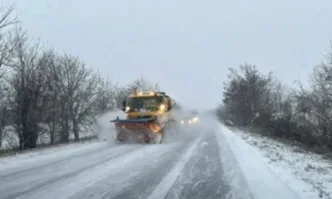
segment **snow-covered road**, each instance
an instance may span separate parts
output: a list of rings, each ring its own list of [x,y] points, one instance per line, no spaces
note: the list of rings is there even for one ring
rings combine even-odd
[[[66,149],[66,152],[54,152],[44,157],[34,157],[28,159],[0,164],[0,199],[25,198],[35,198],[56,199],[75,198],[79,199],[90,198],[149,198],[153,199],[164,198],[205,198],[231,198],[238,199],[262,198],[266,199],[283,198],[298,198],[295,194],[260,162],[252,162],[256,158],[254,153],[248,157],[243,157],[246,148],[241,147],[239,142],[235,140],[227,133],[223,133],[223,128],[216,124],[205,128],[198,127],[187,132],[188,136],[181,136],[180,141],[173,138],[166,139],[161,145],[95,143],[90,147],[85,147],[80,154],[77,149]]]

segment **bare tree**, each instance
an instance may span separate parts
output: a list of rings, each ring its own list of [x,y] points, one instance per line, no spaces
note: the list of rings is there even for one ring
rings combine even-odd
[[[62,90],[61,86],[62,82],[61,78],[63,71],[59,63],[59,56],[52,50],[48,50],[43,52],[40,59],[39,64],[42,65],[43,73],[46,77],[48,81],[45,85],[45,91],[46,95],[45,95],[43,103],[44,107],[43,118],[44,118],[43,122],[47,124],[50,136],[50,144],[52,145],[59,141],[58,137],[59,137],[57,132],[60,130],[60,115],[61,113],[58,108],[61,103],[60,98]]]
[[[2,100],[0,106],[0,147],[1,149],[2,142],[5,135],[5,131],[4,133],[5,128],[8,123],[8,117],[10,116],[10,112],[8,106],[9,104],[5,102],[9,102],[8,101],[7,99],[4,103],[4,100]]]
[[[13,52],[12,46],[10,42],[9,37],[11,34],[11,32],[9,28],[13,25],[18,23],[18,21],[17,17],[13,17],[13,13],[15,8],[13,4],[7,8],[1,8],[0,11],[0,78],[4,75],[8,68],[7,66],[10,64]]]
[[[296,140],[301,142],[310,147],[321,146],[332,148],[332,65],[332,52],[330,52],[326,60],[319,65],[315,67],[311,76],[311,82],[310,86],[307,90],[299,83],[300,91],[287,89],[283,87],[281,83],[270,75],[266,76],[260,74],[258,70],[253,66],[247,65],[240,67],[242,74],[233,69],[231,71],[228,82],[226,82],[223,97],[223,106],[219,108],[219,114],[223,121],[231,119],[235,125],[249,127],[259,127],[275,136]]]
[[[5,135],[5,133],[4,131],[6,126],[9,125],[10,121],[10,111],[11,113],[10,106],[11,106],[10,101],[10,86],[7,81],[4,80],[6,79],[0,79],[0,148]]]
[[[0,18],[0,29],[4,29],[10,26],[18,23],[19,22],[17,16],[13,16],[13,13],[15,9],[15,5],[13,4],[11,4],[11,5],[5,8],[0,8],[1,17]]]
[[[61,103],[60,105],[61,109],[62,137],[62,142],[67,142],[71,128],[74,134],[75,140],[79,140],[80,138],[79,134],[80,130],[80,126],[85,125],[83,124],[89,125],[96,120],[94,118],[98,113],[97,103],[101,100],[106,91],[107,87],[103,82],[103,81],[99,74],[88,67],[76,57],[68,55],[64,55],[60,60],[60,64],[63,69],[62,81],[61,82],[62,91],[60,94]]]
[[[11,41],[13,45],[13,62],[12,67],[14,71],[12,82],[13,89],[15,90],[15,108],[16,112],[14,117],[15,119],[17,133],[20,141],[20,147],[22,150],[28,148],[36,148],[39,130],[38,124],[41,119],[41,105],[43,94],[43,87],[46,82],[45,76],[42,73],[41,66],[39,63],[39,51],[40,49],[38,44],[31,45],[25,32],[20,28],[18,28],[14,37]]]
[[[332,98],[332,52],[331,55],[324,64],[324,62],[318,66],[315,67],[313,72],[311,76],[311,90],[307,91],[302,88],[303,93],[307,95],[306,100],[309,104],[310,108],[310,114],[315,116],[316,120],[314,122],[316,123],[317,127],[315,134],[320,133],[314,136],[320,136],[327,146],[332,147],[331,141],[332,141]]]
[[[237,124],[246,126],[249,125],[267,124],[267,123],[271,118],[273,114],[273,109],[271,109],[271,76],[270,74],[266,76],[260,74],[256,67],[252,65],[246,64],[240,67],[240,72],[230,68],[230,76],[229,74],[230,81],[226,84],[225,84],[223,96],[224,96],[223,103],[225,105],[225,109],[230,115],[230,119]]]
[[[115,93],[116,97],[115,97],[118,109],[122,107],[122,100],[123,100],[135,90],[140,91],[160,91],[160,88],[158,84],[155,84],[150,81],[147,78],[141,77],[126,85],[120,85],[122,86],[116,85],[115,86]]]
[[[4,129],[8,122],[9,111],[8,108],[8,100],[9,88],[6,81],[5,82],[4,76],[8,69],[8,65],[10,64],[12,56],[12,47],[9,38],[11,32],[9,28],[12,25],[16,24],[18,21],[16,17],[13,17],[14,5],[8,6],[10,7],[0,9],[0,146],[1,148],[2,141],[4,134]]]
[[[103,80],[101,80],[100,85],[100,89],[101,89],[103,94],[100,97],[96,105],[97,111],[99,114],[103,114],[107,112],[108,111],[114,110],[117,106],[116,97],[116,93],[114,85],[107,79]]]
[[[139,78],[135,80],[130,84],[129,83],[129,87],[134,87],[138,89],[138,90],[147,91],[159,91],[160,89],[158,84],[155,84],[151,82],[146,78],[142,77]]]

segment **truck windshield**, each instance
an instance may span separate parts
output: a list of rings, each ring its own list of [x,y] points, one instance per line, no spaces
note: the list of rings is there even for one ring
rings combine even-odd
[[[153,96],[149,97],[132,97],[127,100],[127,106],[131,109],[128,111],[138,111],[141,109],[145,109],[149,111],[159,110],[158,109],[159,107],[162,102],[162,97],[160,96]]]

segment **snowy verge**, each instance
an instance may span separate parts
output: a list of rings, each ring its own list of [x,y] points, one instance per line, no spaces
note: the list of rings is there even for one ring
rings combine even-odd
[[[55,161],[59,159],[66,158],[85,153],[94,150],[105,147],[106,143],[102,143],[97,140],[92,140],[90,141],[80,142],[76,143],[72,143],[64,145],[57,145],[53,147],[38,149],[33,150],[22,153],[18,153],[15,155],[0,157],[0,171],[11,168],[19,167],[23,165],[37,162],[44,163],[52,161]]]
[[[89,139],[95,137],[99,138],[100,140],[115,141],[115,127],[113,123],[109,121],[116,119],[117,115],[121,118],[127,118],[124,112],[120,110],[114,110],[101,115],[97,116],[96,123],[88,125],[82,126],[80,128],[80,139]],[[16,132],[15,128],[12,126],[6,126],[3,133],[2,141],[0,144],[0,150],[10,150],[19,147],[19,139]],[[44,131],[38,135],[37,148],[41,146],[46,146],[50,144],[51,138],[49,132],[49,127],[45,124],[40,123],[39,126]],[[74,141],[75,139],[74,134],[71,130],[69,133],[69,141]]]
[[[0,147],[0,151],[3,150],[10,150],[15,148],[19,148],[19,138],[14,127],[12,126],[6,126],[4,129],[1,146]],[[37,148],[45,146],[50,145],[51,139],[49,132],[49,129],[46,124],[39,123],[39,127],[43,129],[43,131],[38,135],[37,144]],[[89,125],[91,126],[86,126],[80,127],[80,131],[79,136],[80,134],[80,139],[89,139],[95,137],[97,137],[97,133],[98,133],[96,128],[95,125]],[[68,136],[69,141],[74,141],[75,139],[73,132],[69,132],[69,138]]]
[[[249,144],[263,157],[266,164],[285,182],[303,198],[318,199],[332,199],[332,162],[323,158],[323,156],[305,150],[296,145],[292,146],[262,135],[251,133],[245,133],[239,130],[234,130],[233,134]]]
[[[32,159],[32,157],[41,156],[40,159],[44,160],[45,159],[50,159],[58,157],[60,158],[62,157],[66,158],[67,157],[73,156],[76,154],[83,153],[86,151],[92,150],[101,146],[110,145],[112,143],[107,143],[101,144],[99,140],[106,141],[115,140],[115,130],[114,125],[109,121],[119,115],[123,117],[123,113],[119,111],[113,111],[108,113],[107,113],[98,117],[96,125],[97,129],[83,129],[86,131],[80,134],[82,138],[85,138],[91,136],[96,136],[96,139],[87,140],[78,142],[65,144],[61,144],[39,148],[34,149],[17,153],[9,153],[8,155],[4,154],[4,156],[0,156],[0,171],[4,166],[4,164],[8,164],[11,162],[16,162],[15,164],[19,165],[18,161],[20,162]],[[51,157],[43,157],[50,154],[52,154]],[[33,158],[34,162],[36,158]],[[87,135],[83,137],[82,135]]]
[[[234,136],[240,138],[252,146],[256,152],[260,154],[264,158],[264,162],[286,183],[304,199],[332,199],[332,165],[331,161],[324,159],[323,156],[305,150],[297,146],[292,146],[273,139],[272,138],[266,137],[253,133],[245,133],[239,130],[234,130],[233,132]]]
[[[270,169],[262,155],[258,153],[258,151],[247,143],[239,136],[235,134],[229,129],[223,125],[221,125],[217,133],[221,133],[227,144],[232,152],[241,170],[245,180],[252,194],[255,199],[281,199],[279,198],[288,199],[292,199],[303,198],[296,194],[285,182],[281,180],[277,174]]]

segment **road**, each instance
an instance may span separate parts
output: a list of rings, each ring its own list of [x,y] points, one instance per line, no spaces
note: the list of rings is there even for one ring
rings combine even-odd
[[[0,172],[0,199],[25,198],[45,198],[49,199],[68,198],[75,198],[79,199],[88,198],[225,198],[229,188],[222,178],[223,174],[219,153],[219,148],[213,132],[199,132],[199,128],[185,133],[194,135],[184,137],[180,140],[176,141],[165,139],[161,145],[125,144],[102,145],[101,147],[82,154],[76,154],[68,158],[62,158],[47,162],[40,162],[13,169],[8,169]]]
[[[89,150],[85,149],[80,152],[68,150],[66,155],[58,156],[50,154],[43,159],[32,159],[22,164],[15,162],[14,166],[0,168],[0,199],[26,198],[60,199],[73,199],[110,198],[121,199],[140,198],[144,199],[203,198],[252,199],[252,194],[234,155],[228,144],[230,140],[225,139],[221,133],[212,127],[206,128],[197,127],[187,131],[180,131],[182,136],[170,136],[165,138],[162,144],[126,144],[104,143],[98,144]],[[262,195],[254,198],[281,198],[277,195],[282,192],[286,198],[296,198],[289,194],[285,194],[288,190],[283,185],[270,183],[270,190],[263,186],[268,184],[258,182],[267,180],[271,182],[278,181],[266,174],[259,176],[259,172],[266,171],[263,167],[259,167],[259,171],[249,170],[247,165],[245,172],[251,174],[254,184],[250,184],[252,188],[258,190],[256,196]],[[242,164],[246,166],[254,157]],[[236,156],[243,156],[243,151]],[[275,194],[271,195],[272,190]],[[256,165],[254,169],[260,166]]]

